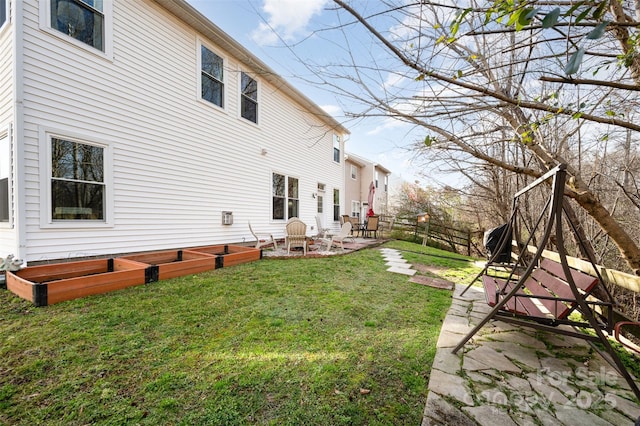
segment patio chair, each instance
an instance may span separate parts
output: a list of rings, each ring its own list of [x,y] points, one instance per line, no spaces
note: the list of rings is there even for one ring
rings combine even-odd
[[[342,226],[339,234],[332,236],[330,240],[328,245],[327,250],[330,250],[335,244],[337,247],[337,243],[340,243],[340,246],[343,252],[344,250],[344,246],[343,244],[345,239],[349,238],[353,239],[354,238],[350,235],[352,228],[351,222],[347,221]]]
[[[248,223],[249,229],[254,238],[257,240],[255,248],[259,249],[259,248],[271,245],[273,245],[275,251],[277,248],[277,244],[272,234],[264,233],[255,233],[249,221]]]
[[[364,228],[365,233],[365,237],[370,237],[372,232],[374,234],[374,238],[378,239],[377,238],[377,234],[379,223],[379,216],[375,215],[371,215],[373,216],[369,216],[366,226],[365,230]]]
[[[307,225],[298,218],[296,217],[289,219],[286,226],[286,232],[285,243],[287,247],[287,252],[289,255],[291,247],[302,247],[304,255],[306,255],[307,249],[307,240],[306,231]]]
[[[316,215],[317,233],[317,238],[319,238],[326,237],[328,232],[329,232],[329,228],[323,227],[320,215]]]
[[[356,233],[359,237],[362,230],[362,226],[359,221],[359,217],[353,217],[349,216],[348,221],[352,224],[352,228],[351,235],[353,236],[354,233]]]

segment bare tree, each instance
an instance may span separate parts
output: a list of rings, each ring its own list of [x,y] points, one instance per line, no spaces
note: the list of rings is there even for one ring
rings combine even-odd
[[[417,159],[446,161],[450,168],[466,175],[481,196],[498,198],[498,205],[505,206],[513,190],[560,163],[567,163],[570,177],[565,193],[581,207],[585,218],[592,220],[623,257],[631,270],[640,275],[640,250],[634,237],[615,213],[610,187],[620,185],[619,198],[637,202],[633,214],[637,216],[638,197],[634,185],[636,173],[632,167],[626,167],[624,175],[614,174],[605,155],[621,135],[629,140],[625,162],[632,165],[634,141],[640,128],[634,116],[640,82],[640,61],[636,55],[634,42],[639,23],[630,17],[636,15],[632,2],[529,2],[517,7],[508,2],[456,5],[426,1],[386,1],[357,3],[344,0],[333,0],[339,23],[333,30],[342,31],[344,43],[339,47],[347,52],[349,61],[310,67],[322,84],[350,97],[362,107],[349,113],[354,118],[381,116],[403,121],[422,129],[424,137],[415,147]],[[356,40],[355,33],[369,38]],[[611,145],[600,151],[607,140]],[[602,168],[593,167],[599,160]]]

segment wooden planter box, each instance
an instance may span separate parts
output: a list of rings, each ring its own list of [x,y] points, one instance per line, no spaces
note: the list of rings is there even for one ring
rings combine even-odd
[[[221,259],[219,267],[227,267],[259,260],[262,258],[262,250],[251,247],[232,245],[214,245],[189,249],[189,251],[201,253],[205,253],[218,256]]]
[[[104,293],[132,286],[144,284],[148,265],[134,261],[117,258],[115,259],[99,259],[28,267],[16,272],[7,272],[6,277],[7,289],[19,296],[32,302],[37,306],[44,306],[90,295]]]
[[[180,276],[189,275],[215,269],[217,266],[217,256],[211,254],[195,252],[187,250],[175,250],[169,251],[152,252],[127,256],[121,258],[151,265],[147,274],[147,282],[152,282]]]

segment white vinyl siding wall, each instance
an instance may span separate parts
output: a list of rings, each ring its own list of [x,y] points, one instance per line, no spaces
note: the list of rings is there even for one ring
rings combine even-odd
[[[13,38],[15,34],[13,22],[11,20],[11,10],[7,8],[7,14],[5,23],[0,28],[0,52],[2,52],[2,59],[0,62],[0,138],[5,138],[4,143],[8,142],[12,152],[14,148],[11,131],[15,120],[14,115],[14,77],[15,63],[13,43]],[[16,176],[11,175],[9,181],[9,191],[10,201],[9,222],[0,222],[0,257],[4,257],[10,254],[18,255],[16,248],[18,238],[16,229],[14,225],[13,209],[14,207],[12,186]],[[10,165],[12,175],[15,169],[14,164],[14,155],[10,153]],[[0,0],[3,6],[9,4],[4,0]],[[3,151],[0,155],[7,155]]]
[[[232,73],[225,86],[225,109],[211,108],[200,102],[198,60],[200,35],[148,0],[113,2],[113,60],[89,52],[39,29],[38,0],[25,1],[25,62],[24,66],[25,116],[24,145],[26,156],[27,211],[23,213],[27,219],[28,260],[36,260],[128,252],[247,241],[252,238],[247,225],[249,219],[255,227],[284,236],[284,221],[271,221],[271,174],[275,171],[300,178],[300,217],[309,225],[313,225],[317,204],[313,196],[318,180],[326,182],[328,188],[343,188],[343,169],[326,154],[332,150],[332,132],[321,122],[265,81],[261,79],[260,127],[239,117],[239,79],[234,75],[241,66],[227,51],[215,49],[226,58],[225,73]],[[39,163],[46,145],[45,132],[65,133],[108,145],[112,151],[113,221],[106,226],[87,226],[43,227],[40,218],[49,209],[42,179],[48,167]],[[227,226],[221,224],[221,211],[233,211],[235,224]],[[214,40],[206,40],[208,46],[217,47]]]

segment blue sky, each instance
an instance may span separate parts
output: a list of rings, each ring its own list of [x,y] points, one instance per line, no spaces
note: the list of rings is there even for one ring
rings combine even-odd
[[[335,63],[344,52],[344,35],[337,31],[313,33],[318,29],[337,24],[335,12],[328,9],[333,4],[326,0],[187,0],[201,13],[245,47],[312,100],[330,113],[350,130],[351,134],[347,142],[347,151],[381,164],[393,172],[392,183],[404,180],[411,182],[419,180],[424,184],[435,182],[425,182],[425,177],[411,166],[411,154],[402,148],[421,138],[419,133],[413,132],[411,127],[397,123],[383,117],[355,122],[344,122],[343,109],[358,110],[347,97],[338,96],[319,86],[309,83],[299,76],[309,75],[309,70],[302,65],[301,58],[318,64]]]

